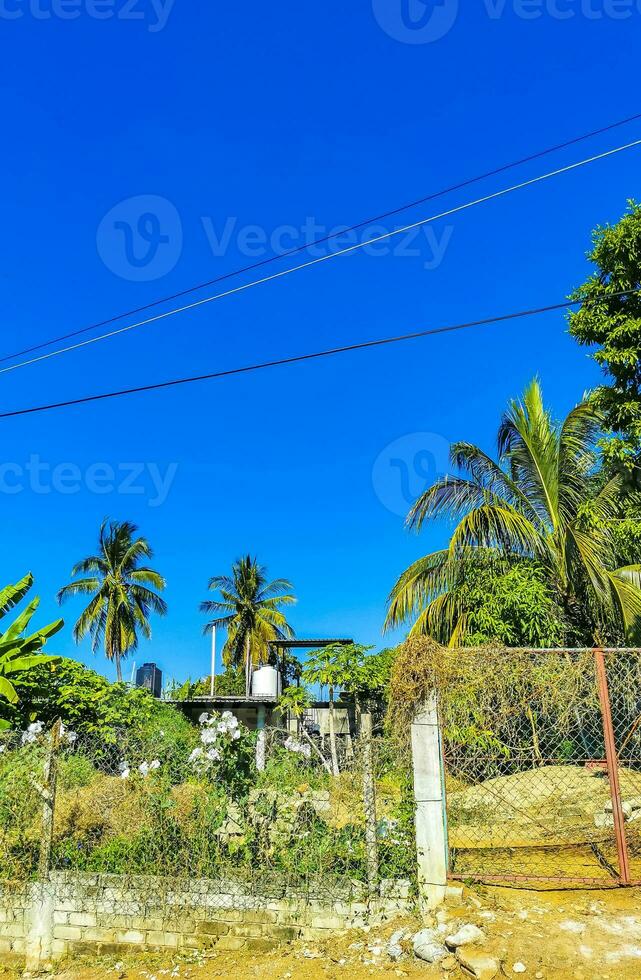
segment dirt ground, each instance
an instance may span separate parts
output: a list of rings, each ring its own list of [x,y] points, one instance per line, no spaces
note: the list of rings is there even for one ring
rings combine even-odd
[[[481,928],[486,938],[472,949],[494,959],[498,965],[497,977],[525,976],[542,980],[565,978],[581,980],[624,980],[641,977],[641,890],[628,890],[543,892],[480,887],[465,890],[463,903],[445,906],[430,922],[447,936],[462,924],[473,923]],[[169,955],[144,954],[66,961],[52,974],[58,980],[208,980],[215,977],[287,980],[330,980],[334,978],[407,977],[470,977],[453,955],[437,965],[429,965],[413,957],[411,937],[422,926],[418,920],[408,920],[341,937],[325,944],[299,943],[285,945],[267,953],[194,952]],[[396,962],[391,959],[387,948],[390,936],[405,925],[404,956]],[[19,976],[18,971],[4,967],[6,980]]]

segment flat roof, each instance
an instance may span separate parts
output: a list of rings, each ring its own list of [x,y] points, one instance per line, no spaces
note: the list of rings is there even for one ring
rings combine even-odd
[[[269,646],[283,649],[296,648],[300,649],[305,648],[321,648],[327,646],[338,644],[343,645],[351,645],[354,640],[342,638],[340,639],[323,639],[301,640],[279,640],[269,641]]]

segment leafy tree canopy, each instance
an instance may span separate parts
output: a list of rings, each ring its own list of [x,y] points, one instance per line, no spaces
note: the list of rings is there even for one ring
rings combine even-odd
[[[616,436],[604,443],[604,452],[611,465],[631,468],[638,461],[641,448],[641,291],[618,296],[612,294],[641,289],[641,206],[630,200],[626,213],[617,224],[597,227],[593,234],[593,247],[588,256],[596,268],[585,282],[574,291],[571,298],[581,302],[583,306],[569,314],[570,332],[581,344],[595,346],[594,358],[604,371],[609,383],[598,388],[592,395],[593,402],[604,415],[604,424]]]
[[[148,743],[157,755],[159,745],[191,744],[193,740],[192,726],[179,712],[157,701],[147,689],[130,687],[121,683],[112,684],[103,676],[75,661],[65,658],[53,663],[42,663],[25,674],[16,685],[19,700],[11,712],[12,727],[23,728],[36,717],[48,727],[58,718],[81,736],[94,738],[98,743],[117,744],[123,734],[130,733]]]

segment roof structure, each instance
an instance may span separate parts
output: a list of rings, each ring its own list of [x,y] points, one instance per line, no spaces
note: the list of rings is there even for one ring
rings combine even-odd
[[[302,640],[294,639],[269,641],[269,646],[280,650],[285,649],[317,649],[332,645],[349,645],[353,643],[352,639],[340,638],[342,639],[316,639]]]

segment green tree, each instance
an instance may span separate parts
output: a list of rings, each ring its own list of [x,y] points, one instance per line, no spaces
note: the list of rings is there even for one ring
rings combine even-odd
[[[554,595],[546,580],[545,570],[539,563],[523,559],[512,561],[495,558],[462,567],[463,575],[455,587],[458,591],[460,605],[466,609],[466,629],[464,645],[479,646],[491,641],[513,647],[557,647],[570,640],[570,625],[565,622]]]
[[[167,613],[166,603],[158,593],[166,587],[164,578],[145,563],[154,556],[148,541],[138,534],[138,529],[133,523],[104,520],[100,528],[97,554],[88,557],[77,563],[71,571],[72,578],[83,576],[60,589],[57,596],[59,603],[78,595],[90,595],[91,599],[75,624],[73,632],[75,641],[79,643],[85,636],[90,635],[94,653],[102,643],[106,658],[115,663],[118,682],[122,681],[121,661],[138,646],[139,633],[148,640],[151,636],[150,616],[153,612],[163,616]]]
[[[391,660],[386,656],[368,656],[369,647],[353,644],[331,644],[312,653],[302,671],[302,677],[305,682],[329,688],[329,735],[333,775],[339,775],[339,766],[336,736],[335,707],[336,693],[340,690],[353,695],[359,706],[361,701],[381,691],[389,679]]]
[[[638,587],[640,565],[615,569],[611,519],[616,515],[621,487],[619,475],[608,480],[593,494],[590,478],[598,464],[597,442],[601,431],[601,417],[592,402],[582,402],[558,425],[544,407],[540,386],[534,380],[520,401],[513,401],[503,417],[498,434],[498,463],[473,444],[461,442],[452,446],[451,461],[465,476],[448,476],[438,481],[419,498],[408,516],[408,526],[420,530],[427,520],[445,517],[458,521],[448,547],[416,561],[398,580],[390,596],[386,628],[412,622],[411,634],[426,634],[453,645],[465,643],[470,631],[470,595],[460,586],[468,570],[496,557],[511,561],[525,560],[537,563],[574,639],[578,630],[584,643],[601,642],[612,629],[623,628],[631,639],[641,632],[641,592]]]
[[[19,701],[16,686],[23,677],[39,665],[52,662],[57,659],[40,653],[47,640],[62,628],[63,620],[57,620],[29,635],[25,635],[30,622],[40,603],[39,597],[34,597],[11,625],[0,634],[0,698],[4,699],[12,705]],[[30,572],[16,584],[6,586],[0,592],[0,619],[21,602],[33,586],[33,577]],[[0,727],[7,727],[7,719],[1,719]]]
[[[616,436],[604,443],[604,453],[611,464],[630,468],[638,461],[641,448],[641,291],[641,206],[630,200],[627,211],[617,224],[597,227],[593,233],[593,247],[588,257],[596,268],[586,281],[574,291],[571,298],[583,304],[569,315],[570,332],[580,344],[597,347],[592,356],[604,371],[609,383],[598,388],[592,395],[593,402],[603,414],[605,427]]]
[[[223,660],[226,665],[236,667],[249,662],[264,663],[268,660],[268,642],[277,639],[288,639],[295,635],[281,607],[293,605],[296,601],[291,583],[284,579],[268,580],[266,568],[258,564],[257,560],[248,555],[234,562],[231,576],[214,576],[209,583],[209,590],[219,593],[220,599],[202,601],[200,611],[215,617],[203,628],[206,634],[215,627],[227,629],[227,636],[223,651]]]

